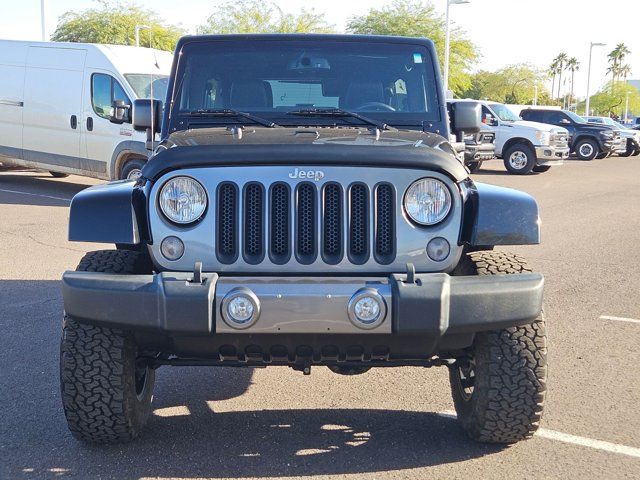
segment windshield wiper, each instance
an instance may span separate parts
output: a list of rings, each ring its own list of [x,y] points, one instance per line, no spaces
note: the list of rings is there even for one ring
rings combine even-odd
[[[199,110],[194,110],[183,113],[185,115],[195,117],[239,117],[247,119],[253,122],[269,128],[274,128],[280,126],[271,121],[255,115],[245,112],[238,111],[231,109],[197,109]]]
[[[307,116],[322,116],[345,117],[350,117],[355,118],[363,122],[376,127],[381,130],[390,130],[394,128],[386,124],[362,115],[358,113],[345,110],[338,108],[309,108],[307,109],[294,110],[286,113],[290,115]]]

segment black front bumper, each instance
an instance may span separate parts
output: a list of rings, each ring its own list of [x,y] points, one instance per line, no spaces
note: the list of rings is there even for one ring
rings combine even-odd
[[[250,354],[266,360],[279,352],[287,358],[294,358],[302,346],[315,358],[322,359],[329,352],[344,358],[356,348],[357,358],[425,358],[439,352],[470,346],[474,333],[530,323],[541,313],[544,278],[539,274],[455,277],[442,273],[416,275],[414,283],[406,283],[406,275],[394,275],[384,278],[328,278],[220,277],[216,274],[204,274],[202,283],[191,282],[192,274],[166,272],[154,275],[119,275],[90,272],[66,272],[63,277],[64,312],[78,321],[133,332],[139,344],[182,356],[243,358]],[[221,298],[234,283],[254,290],[262,303],[263,312],[252,329],[234,331],[222,321],[220,313]],[[359,283],[380,291],[385,298],[388,316],[378,330],[358,330],[348,318],[347,308],[351,293],[357,291]]]

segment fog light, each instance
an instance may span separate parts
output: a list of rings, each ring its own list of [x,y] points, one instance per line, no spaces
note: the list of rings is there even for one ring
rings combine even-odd
[[[248,328],[256,322],[260,314],[259,301],[256,295],[250,290],[246,288],[237,288],[228,293],[222,301],[221,310],[224,321],[233,328],[240,329]]]
[[[181,258],[184,252],[184,243],[177,237],[173,236],[169,236],[162,240],[160,249],[163,256],[167,259],[171,261],[177,260]]]
[[[384,299],[377,290],[370,288],[364,288],[357,291],[350,300],[348,306],[348,312],[351,322],[359,328],[368,329],[372,329],[378,326],[384,321],[386,314],[386,305]]]
[[[450,250],[450,246],[449,242],[445,239],[441,237],[436,237],[428,242],[427,249],[427,253],[430,259],[437,262],[440,262],[444,260],[449,256]]]

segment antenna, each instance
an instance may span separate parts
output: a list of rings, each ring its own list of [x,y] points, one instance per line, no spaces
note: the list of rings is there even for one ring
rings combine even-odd
[[[155,151],[154,150],[155,136],[155,110],[154,112],[155,105],[155,101],[153,91],[153,86],[154,82],[153,75],[153,71],[150,74],[150,86],[151,108],[151,152]],[[156,67],[158,67],[158,62],[155,50],[153,48],[153,43],[152,45],[153,37],[153,31],[149,28],[149,47],[153,54]]]

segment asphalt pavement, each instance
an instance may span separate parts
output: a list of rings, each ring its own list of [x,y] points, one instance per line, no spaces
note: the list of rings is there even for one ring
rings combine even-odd
[[[54,179],[45,173],[12,171],[0,173],[0,479],[97,478],[247,478],[307,477],[369,479],[428,478],[640,478],[640,470],[640,232],[640,157],[597,160],[590,162],[571,161],[546,173],[519,177],[507,175],[499,161],[488,162],[474,180],[523,190],[535,196],[541,208],[543,244],[510,249],[525,255],[546,278],[545,301],[549,340],[549,389],[541,432],[532,439],[509,447],[481,445],[467,439],[454,420],[446,370],[417,368],[377,369],[356,377],[337,376],[325,368],[313,368],[310,377],[284,367],[261,369],[164,367],[157,375],[152,417],[141,438],[127,445],[91,447],[75,441],[67,429],[61,405],[58,376],[58,352],[62,310],[60,278],[64,270],[73,269],[85,252],[111,246],[66,241],[69,199],[79,190],[100,182],[80,177]]]

